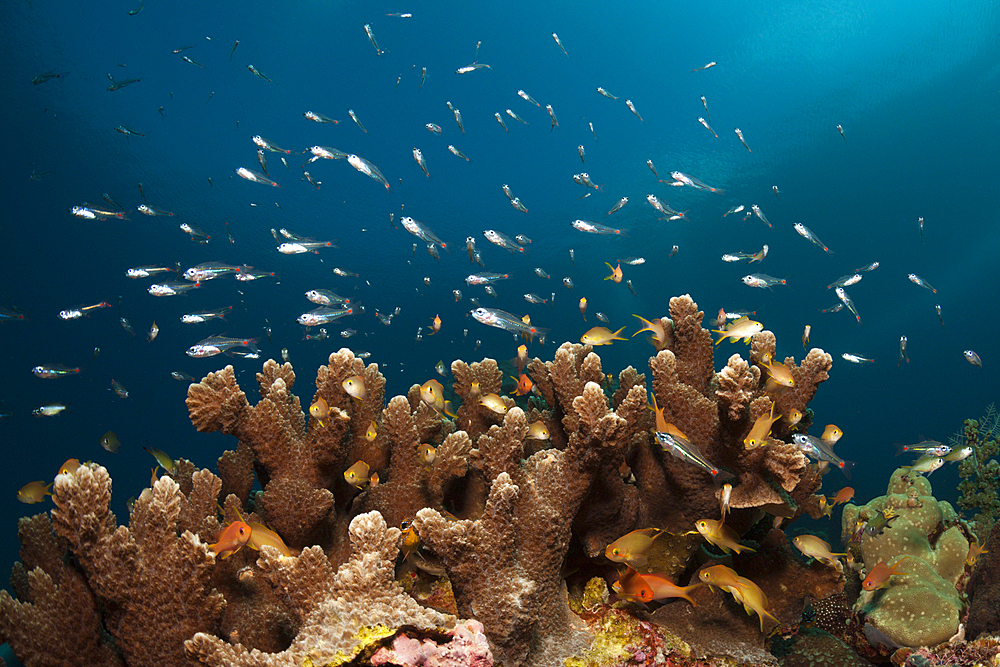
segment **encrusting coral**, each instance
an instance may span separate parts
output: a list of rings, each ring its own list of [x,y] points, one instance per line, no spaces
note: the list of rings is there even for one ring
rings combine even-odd
[[[503,395],[505,414],[480,405],[479,396],[500,392],[504,375],[494,360],[452,363],[453,390],[460,402],[454,421],[422,399],[419,385],[385,403],[385,381],[375,364],[365,365],[348,348],[334,353],[316,375],[315,414],[307,415],[293,389],[296,377],[290,365],[267,361],[256,377],[260,399],[252,406],[229,366],[189,386],[187,405],[196,430],[234,435],[238,445],[219,459],[220,478],[185,461],[137,499],[129,528],[118,527],[108,508],[111,481],[103,467],[89,465],[56,479],[52,534],[40,518],[23,525],[28,541],[14,584],[20,601],[1,594],[0,640],[9,639],[31,664],[74,664],[31,659],[57,626],[43,626],[39,612],[58,609],[68,638],[92,665],[180,665],[195,659],[214,665],[330,665],[367,660],[404,626],[443,641],[457,618],[419,605],[393,578],[403,522],[411,520],[428,559],[446,574],[459,615],[481,622],[496,660],[508,666],[554,664],[586,647],[592,635],[568,603],[564,566],[611,572],[603,553],[607,544],[637,527],[666,529],[655,566],[673,577],[692,573],[701,536],[684,535],[700,519],[718,516],[718,486],[707,472],[667,455],[650,433],[657,421],[647,406],[647,377],[629,366],[612,382],[591,346],[565,343],[549,362],[534,358],[525,368],[537,392],[526,401]],[[782,441],[789,431],[780,421],[761,447],[745,449],[743,441],[758,416],[804,408],[831,366],[829,354],[812,349],[799,366],[785,359],[796,386],[780,390],[767,388],[761,358],[774,358],[775,338],[767,331],[754,335],[751,360],[733,354],[716,374],[711,334],[700,326],[704,315],[688,295],[670,300],[670,317],[652,321],[665,329],[650,363],[652,392],[666,420],[680,428],[733,483],[729,526],[746,535],[763,508],[789,518],[814,504],[820,476],[796,448]],[[246,547],[223,560],[208,547],[220,531],[219,504],[226,524],[242,519],[269,528],[291,548],[283,555],[272,546]],[[784,624],[794,625],[805,593],[764,583]],[[381,480],[350,486],[342,475],[358,460]],[[787,543],[756,529],[752,537],[761,548],[787,552]],[[756,619],[745,619],[755,656],[762,653]],[[548,439],[529,438],[527,426],[538,420],[546,426]],[[366,393],[354,399],[343,386],[348,379]],[[743,613],[718,592],[711,599]]]
[[[866,612],[868,625],[900,646],[933,646],[946,641],[957,632],[964,602],[955,585],[964,572],[969,546],[968,536],[950,504],[933,498],[930,482],[921,475],[900,467],[891,475],[886,495],[878,497],[861,507],[848,504],[843,510],[842,541],[847,544],[855,530],[857,519],[869,520],[889,509],[899,514],[880,535],[863,535],[859,549],[867,572],[881,562],[891,565],[898,563],[901,556],[909,556],[900,571],[907,573],[890,577],[887,587],[862,592],[854,610]]]

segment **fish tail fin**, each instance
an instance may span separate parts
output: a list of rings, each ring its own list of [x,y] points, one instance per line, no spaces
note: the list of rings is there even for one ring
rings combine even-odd
[[[898,456],[902,454],[907,452],[907,446],[902,444],[896,443],[894,443],[895,446],[897,451],[896,452],[896,456]]]
[[[855,461],[850,461],[844,460],[841,468],[849,481],[851,478],[851,470],[855,464]]]

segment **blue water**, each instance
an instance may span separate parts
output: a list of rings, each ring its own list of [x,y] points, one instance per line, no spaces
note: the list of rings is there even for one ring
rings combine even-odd
[[[169,378],[174,369],[200,376],[232,362],[248,395],[261,361],[188,358],[183,351],[208,335],[262,336],[265,358],[287,349],[300,377],[295,391],[308,401],[318,365],[343,344],[373,353],[394,395],[430,378],[437,360],[511,358],[517,346],[509,334],[472,321],[468,298],[524,315],[553,332],[530,352],[548,360],[559,342],[579,339],[601,310],[629,335],[637,328],[631,314],[666,316],[668,297],[689,292],[711,320],[718,309],[750,309],[779,338],[778,356],[802,357],[801,330],[812,324],[812,343],[835,356],[831,377],[811,404],[819,424],[836,423],[846,432],[838,453],[861,463],[854,479],[860,500],[879,494],[896,463],[892,443],[946,438],[994,400],[997,261],[996,186],[1000,89],[1000,13],[995,3],[865,2],[571,3],[234,3],[154,2],[130,17],[138,2],[82,3],[13,0],[0,6],[4,208],[0,305],[24,308],[28,321],[0,324],[5,384],[1,390],[4,481],[0,527],[0,566],[17,559],[16,519],[51,507],[17,504],[14,492],[29,480],[49,478],[69,456],[106,464],[115,480],[114,511],[149,482],[148,444],[211,468],[232,438],[195,433],[184,405],[186,385]],[[280,282],[214,280],[188,296],[157,299],[123,273],[132,265],[240,262],[280,274]],[[339,160],[310,164],[320,191],[301,178],[302,155],[288,155],[291,172],[270,152],[269,169],[280,190],[242,180],[233,171],[241,165],[257,170],[255,133],[296,152],[316,143],[356,153],[376,164],[392,184],[392,193]],[[314,288],[330,289],[364,303],[368,311],[329,326],[330,340],[305,342],[295,317],[313,307],[302,294]],[[818,312],[838,301],[826,284],[874,260],[881,266],[849,290],[863,318]],[[510,273],[495,299],[461,281],[473,270],[463,246],[474,235],[488,270]],[[339,248],[296,257],[277,254],[271,227],[338,242]],[[606,371],[645,366],[652,349],[640,338],[599,349]],[[402,212],[428,224],[450,247],[438,262],[391,220]],[[108,192],[130,210],[129,220],[84,221],[68,214],[70,206],[100,200]],[[84,364],[96,345],[102,353],[80,376],[48,381],[31,376],[29,369],[40,363]],[[69,323],[55,316],[62,308],[105,301],[118,303],[139,335],[124,332],[115,307]],[[661,185],[645,165],[651,158],[663,179],[679,169],[727,192],[723,195]],[[482,238],[487,228],[531,237],[528,256],[513,256]],[[180,314],[227,305],[236,306],[226,325],[182,325]],[[604,279],[607,263],[631,254],[646,257],[645,265],[623,268],[638,293]],[[570,228],[577,217],[629,229],[627,238],[596,237]],[[688,214],[685,220],[661,222],[644,197],[651,192]],[[722,253],[759,250],[766,242],[771,252],[761,265],[723,264]],[[788,280],[771,291],[746,288],[740,276],[758,271]],[[957,473],[947,468],[933,476],[937,495],[953,499]],[[828,256],[792,231],[794,221],[808,225],[835,253]],[[70,404],[67,413],[52,419],[31,417],[31,410],[53,400]],[[723,212],[756,202],[775,226]],[[208,245],[195,245],[177,228],[181,221],[197,225],[213,236]],[[554,108],[561,124],[551,131],[547,113],[516,96],[518,88]],[[150,204],[177,213],[171,219],[141,216],[139,181]],[[107,429],[121,436],[122,451],[109,455],[97,442]],[[591,196],[570,177],[585,170],[604,190]],[[505,182],[530,210],[527,216],[511,207],[500,188]],[[471,63],[480,40],[479,60],[493,67],[458,76],[454,69]],[[718,139],[697,123],[705,95]],[[338,125],[319,125],[302,118],[308,109],[339,119]],[[142,81],[110,93],[106,73]],[[492,117],[510,107],[531,124],[505,117],[509,134]],[[426,178],[412,159],[412,147],[422,149],[432,177]],[[897,366],[899,336],[909,339],[910,363]],[[877,359],[862,367],[841,360],[843,351]],[[378,56],[362,29],[368,22],[386,55]],[[745,347],[723,343],[716,367]],[[937,295],[908,282],[910,271],[930,281]],[[460,133],[445,102],[461,109],[466,133]],[[31,79],[48,70],[66,75],[35,86]],[[555,302],[531,306],[521,296],[530,291]],[[962,359],[969,347],[983,358],[983,370]],[[109,391],[112,377],[130,390],[126,400]],[[147,136],[126,137],[113,129],[122,123]],[[162,331],[150,344],[144,332],[155,319]],[[611,217],[606,212],[623,195],[631,202]],[[444,321],[439,335],[427,335],[435,313]],[[402,309],[388,328],[375,315]],[[469,164],[446,151],[452,143],[471,158]],[[577,310],[581,296],[590,302],[586,324]],[[334,266],[356,271],[361,278],[336,277]],[[732,128],[740,127],[753,153],[741,146]],[[617,102],[596,94],[598,85],[621,97]],[[423,128],[430,121],[444,128],[440,137]],[[267,75],[271,84],[249,73],[249,63]],[[337,332],[350,326],[359,333],[346,341]],[[347,117],[354,108],[367,134]],[[645,123],[626,110],[631,98]],[[559,33],[569,57],[552,40]]]

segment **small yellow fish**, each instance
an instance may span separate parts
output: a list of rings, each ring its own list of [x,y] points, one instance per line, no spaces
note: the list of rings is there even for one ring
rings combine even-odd
[[[173,459],[167,454],[161,450],[144,447],[147,452],[150,453],[165,470],[172,475],[176,475],[178,473],[178,469]]]
[[[481,395],[480,384],[479,382],[473,382],[470,386],[469,397],[471,401],[477,401]]]
[[[711,332],[720,334],[720,338],[716,342],[716,346],[724,340],[728,338],[734,343],[743,338],[744,343],[749,344],[753,335],[763,330],[763,325],[759,322],[751,320],[747,315],[733,322],[723,330],[711,330]]]
[[[765,617],[770,618],[776,625],[781,622],[767,609],[768,599],[761,589],[752,581],[744,577],[739,577],[739,585],[727,589],[744,607],[748,614],[757,613],[760,619],[761,629],[761,633],[765,632],[765,626],[764,621]]]
[[[829,445],[835,444],[843,435],[842,429],[833,424],[828,424],[820,438],[823,442]]]
[[[657,406],[655,393],[651,393],[652,399],[652,406],[651,408],[654,412],[656,420],[656,430],[662,432],[670,432],[672,425],[667,423],[664,416],[664,409]],[[671,435],[675,435],[673,432]]]
[[[371,421],[365,435],[365,439],[369,442],[373,442],[376,438],[378,434],[377,427],[375,421]]]
[[[325,426],[323,421],[329,416],[329,406],[325,399],[321,397],[317,397],[314,402],[310,405],[309,412],[310,416],[317,420],[321,427]]]
[[[646,554],[652,546],[656,537],[664,532],[660,529],[654,528],[646,528],[633,531],[617,539],[606,547],[605,555],[610,561],[627,563],[631,567],[638,569],[644,567],[647,562]]]
[[[733,487],[730,483],[724,483],[720,491],[720,503],[721,519],[724,521],[730,510],[730,500]]]
[[[745,449],[749,450],[765,444],[774,422],[782,416],[774,417],[774,409],[775,405],[772,400],[770,414],[764,414],[758,417],[750,431],[744,440]]]
[[[815,535],[799,535],[793,538],[793,543],[804,555],[826,563],[834,567],[837,562],[836,557],[848,555],[845,553],[830,553],[830,544]]]
[[[346,393],[360,402],[363,402],[366,396],[366,391],[364,379],[360,376],[355,375],[347,378],[343,381],[342,385]]]
[[[425,465],[430,466],[433,464],[436,459],[436,448],[427,443],[423,443],[418,448],[418,454]]]
[[[345,481],[352,486],[359,489],[363,489],[365,485],[369,482],[369,473],[370,467],[366,462],[359,460],[344,472]]]
[[[404,561],[413,553],[418,550],[421,545],[421,540],[409,520],[402,523],[402,542],[401,549]]]
[[[544,422],[540,421],[536,421],[528,425],[528,437],[537,440],[547,440],[550,438],[550,434]]]
[[[811,325],[805,325],[802,340],[803,349],[805,350],[809,343],[811,330]]]
[[[431,379],[421,386],[421,399],[430,407],[439,413],[443,411],[445,403],[443,396],[443,385],[435,379]]]
[[[250,538],[245,545],[259,551],[262,546],[271,546],[277,548],[283,557],[288,557],[292,556],[290,549],[286,546],[282,539],[279,535],[262,524],[255,522],[250,522],[248,525],[251,530]]]
[[[52,483],[47,484],[43,481],[33,481],[23,486],[17,493],[17,498],[21,503],[32,504],[44,501],[45,496],[52,496],[50,490]]]
[[[480,397],[479,405],[483,406],[496,413],[502,415],[507,413],[507,407],[501,397],[494,393],[489,393]]]
[[[74,474],[81,464],[79,460],[75,458],[71,458],[66,461],[59,469],[57,474]]]
[[[704,583],[710,586],[717,586],[724,589],[732,587],[738,586],[740,577],[734,570],[724,565],[719,564],[706,568],[699,573],[699,579]]]
[[[754,549],[744,546],[739,543],[739,537],[737,533],[727,526],[720,520],[703,519],[696,522],[695,526],[697,530],[707,541],[723,550],[723,552],[728,554],[731,550],[739,554],[744,550],[754,552]],[[692,534],[696,531],[691,531],[685,534]]]
[[[641,320],[646,325],[631,336],[634,337],[645,331],[649,331],[652,335],[650,339],[657,351],[661,350],[665,344],[666,340],[666,333],[662,321],[658,319],[654,321],[647,320],[639,315],[633,314],[633,316]]]
[[[989,552],[978,543],[974,541],[970,543],[969,549],[966,562],[970,567],[974,566],[980,555]]]
[[[794,387],[795,383],[790,370],[786,365],[780,362],[772,361],[771,363],[763,364],[768,371],[771,379],[777,384],[784,387]]]
[[[517,348],[517,356],[515,362],[517,366],[519,374],[523,373],[523,371],[526,366],[528,362],[527,347],[523,344]]]
[[[623,273],[619,262],[618,267],[612,267],[610,263],[604,262],[611,270],[611,274],[603,279],[606,280],[611,280],[615,283],[620,283],[623,278]]]
[[[440,330],[442,322],[440,317],[437,313],[432,320],[432,324],[430,328],[431,330],[428,335],[434,335]]]
[[[583,318],[586,322],[587,299],[584,297],[582,297],[579,302],[579,309]]]
[[[803,414],[800,410],[793,408],[783,418],[785,422],[790,428],[795,426],[802,420]]]
[[[606,327],[597,326],[591,329],[582,335],[580,341],[582,343],[594,346],[605,345],[609,345],[616,340],[625,341],[629,339],[617,336],[626,327],[623,327],[613,333]]]

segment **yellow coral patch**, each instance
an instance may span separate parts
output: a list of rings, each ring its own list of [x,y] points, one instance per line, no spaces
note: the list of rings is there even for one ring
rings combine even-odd
[[[361,626],[352,638],[356,643],[350,654],[338,651],[330,662],[317,663],[307,657],[303,662],[303,667],[336,667],[350,662],[365,649],[382,640],[395,634],[397,630],[381,624],[369,627]]]

